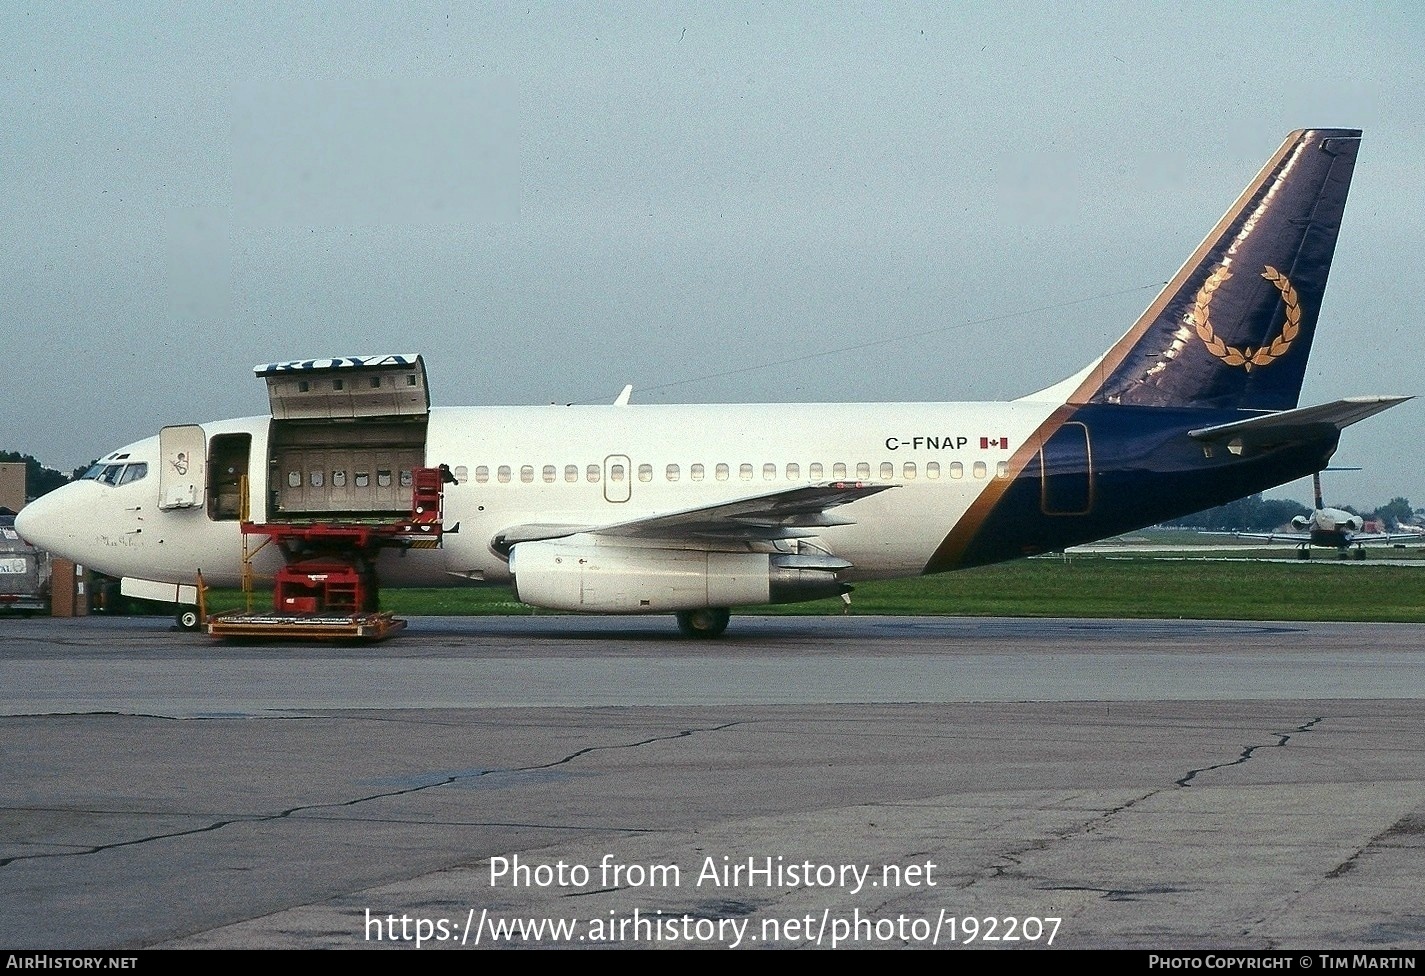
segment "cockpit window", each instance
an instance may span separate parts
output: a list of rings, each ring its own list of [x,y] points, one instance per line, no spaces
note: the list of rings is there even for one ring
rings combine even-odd
[[[99,463],[91,467],[79,480],[93,480],[113,486],[123,485],[140,480],[146,476],[149,464],[143,462],[127,463]]]

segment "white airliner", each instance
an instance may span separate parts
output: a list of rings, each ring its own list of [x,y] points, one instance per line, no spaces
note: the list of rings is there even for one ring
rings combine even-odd
[[[176,427],[110,453],[83,479],[41,498],[21,512],[16,527],[35,544],[123,580],[125,593],[191,604],[199,570],[210,584],[236,585],[241,570],[240,484],[249,484],[252,521],[351,520],[405,512],[414,468],[449,466],[443,523],[453,531],[438,549],[387,549],[374,566],[383,586],[513,582],[518,599],[535,606],[590,613],[673,613],[689,635],[721,634],[731,608],[844,593],[850,583],[960,569],[1073,546],[1180,516],[1303,477],[1326,466],[1345,427],[1409,398],[1376,395],[1296,408],[1359,143],[1358,130],[1322,129],[1293,132],[1135,324],[1096,362],[1054,387],[1005,403],[634,405],[626,393],[605,406],[431,408],[419,356],[330,358],[259,365],[270,391],[272,415]],[[255,561],[258,572],[274,572],[283,557],[270,546]]]

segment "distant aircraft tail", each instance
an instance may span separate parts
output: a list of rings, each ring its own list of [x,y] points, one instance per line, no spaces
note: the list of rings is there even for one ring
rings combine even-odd
[[[1129,332],[1093,367],[1081,376],[1067,402],[1282,410],[1296,407],[1357,154],[1360,132],[1349,128],[1294,131]]]

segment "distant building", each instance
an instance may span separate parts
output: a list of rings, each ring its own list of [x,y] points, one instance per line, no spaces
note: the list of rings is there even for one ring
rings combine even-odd
[[[0,509],[7,509],[12,513],[17,513],[25,504],[27,497],[27,478],[26,465],[22,462],[0,462]]]

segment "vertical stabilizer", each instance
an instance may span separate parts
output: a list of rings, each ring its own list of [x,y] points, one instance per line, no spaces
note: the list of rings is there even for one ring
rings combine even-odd
[[[1296,407],[1359,145],[1359,129],[1296,130],[1285,142],[1129,332],[1083,377],[1068,402],[1279,410]]]

